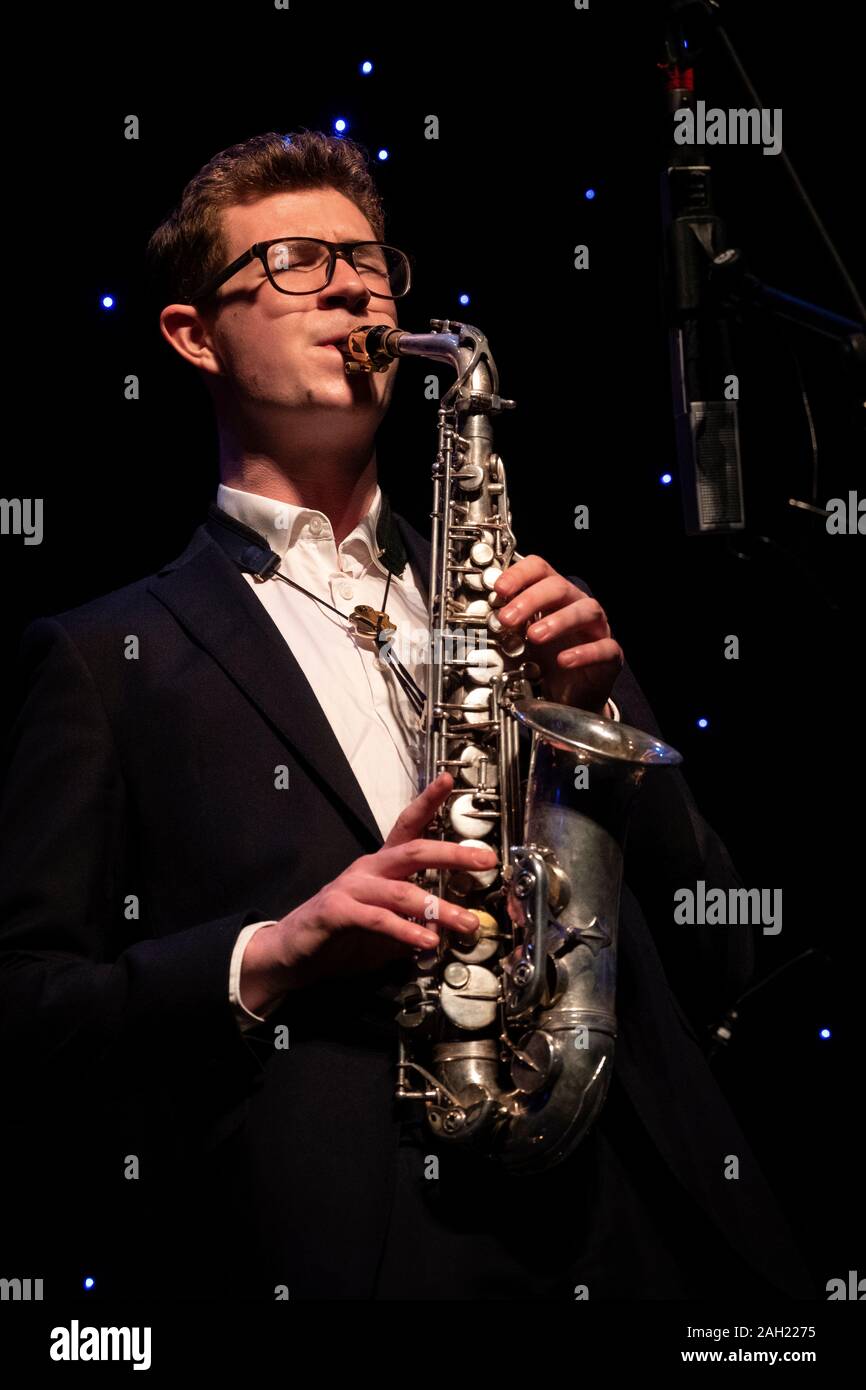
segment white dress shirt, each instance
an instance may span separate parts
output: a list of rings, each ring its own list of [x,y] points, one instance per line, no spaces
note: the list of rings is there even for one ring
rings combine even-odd
[[[354,772],[384,839],[403,809],[419,794],[423,751],[419,718],[398,681],[381,661],[373,643],[357,636],[345,619],[275,577],[260,583],[247,573],[245,579],[282,634],[305,675]],[[347,615],[360,603],[381,611],[388,571],[379,559],[376,532],[383,497],[377,484],[371,507],[351,533],[337,546],[329,518],[322,512],[220,485],[216,500],[219,507],[265,537],[282,561],[279,571]],[[424,689],[423,639],[427,626],[427,606],[408,561],[401,576],[391,577],[386,610],[397,631],[394,651],[416,682]],[[239,991],[242,956],[249,938],[263,923],[253,923],[241,930],[232,955],[229,984],[230,998],[242,1029],[264,1020],[244,1008]]]
[[[244,578],[276,624],[306,676],[354,772],[385,839],[401,811],[420,793],[423,752],[420,721],[401,686],[381,661],[372,643],[359,638],[341,617],[275,577],[259,583],[248,573]],[[388,572],[379,559],[376,532],[383,497],[377,485],[370,509],[348,536],[337,546],[329,518],[322,512],[220,485],[216,501],[220,508],[264,536],[282,561],[279,571],[348,615],[358,603],[381,610]],[[408,562],[402,574],[391,578],[386,610],[398,632],[395,653],[423,691],[426,683],[422,648],[428,620],[427,607]],[[265,1020],[245,1007],[239,994],[243,953],[250,938],[260,927],[274,925],[274,920],[249,924],[240,931],[230,960],[229,999],[242,1032]],[[610,703],[612,717],[619,719],[619,711]]]

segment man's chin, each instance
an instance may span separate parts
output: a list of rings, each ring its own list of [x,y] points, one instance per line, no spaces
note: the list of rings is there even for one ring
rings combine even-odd
[[[326,382],[318,381],[310,386],[308,394],[309,405],[313,408],[319,407],[323,409],[350,409],[366,406],[384,410],[384,404],[373,378],[368,374],[354,374],[348,377],[345,373],[342,377]]]

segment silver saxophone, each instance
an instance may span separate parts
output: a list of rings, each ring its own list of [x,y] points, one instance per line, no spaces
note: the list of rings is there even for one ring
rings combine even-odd
[[[397,1098],[424,1102],[428,1126],[439,1141],[476,1145],[517,1175],[550,1168],[575,1151],[602,1108],[610,1082],[616,1034],[615,1000],[617,937],[625,839],[632,802],[649,770],[681,763],[681,755],[645,732],[576,708],[533,697],[540,669],[524,658],[524,634],[506,631],[496,613],[495,582],[517,556],[502,460],[494,448],[492,417],[516,404],[499,396],[498,373],[484,334],[470,324],[431,319],[431,332],[417,334],[387,325],[360,325],[342,345],[346,373],[384,371],[400,356],[417,356],[452,364],[457,378],[440,402],[434,466],[429,604],[430,676],[424,710],[424,786],[447,769],[455,785],[427,834],[496,849],[500,863],[490,870],[428,870],[416,877],[429,893],[472,910],[480,922],[474,939],[443,931],[437,948],[416,954],[413,978],[400,993]],[[527,782],[521,783],[521,730],[530,744]]]

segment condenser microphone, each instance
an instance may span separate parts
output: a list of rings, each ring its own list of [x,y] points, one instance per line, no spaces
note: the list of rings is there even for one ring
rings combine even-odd
[[[732,362],[727,318],[713,289],[713,261],[724,253],[724,229],[713,205],[711,171],[704,147],[672,144],[662,179],[664,289],[668,329],[678,471],[686,530],[689,535],[727,533],[744,529],[745,523],[738,415],[738,385]],[[669,29],[667,51],[667,101],[670,115],[694,102],[694,74],[682,40],[673,38]]]

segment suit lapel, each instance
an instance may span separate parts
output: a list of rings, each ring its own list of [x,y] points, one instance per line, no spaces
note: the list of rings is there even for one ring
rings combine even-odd
[[[288,744],[341,811],[355,822],[363,840],[375,849],[382,846],[382,836],[367,799],[296,657],[235,564],[201,525],[183,555],[165,567],[147,584],[150,591],[172,613],[185,631],[207,651]],[[417,580],[426,600],[430,545],[400,517],[395,517]]]

